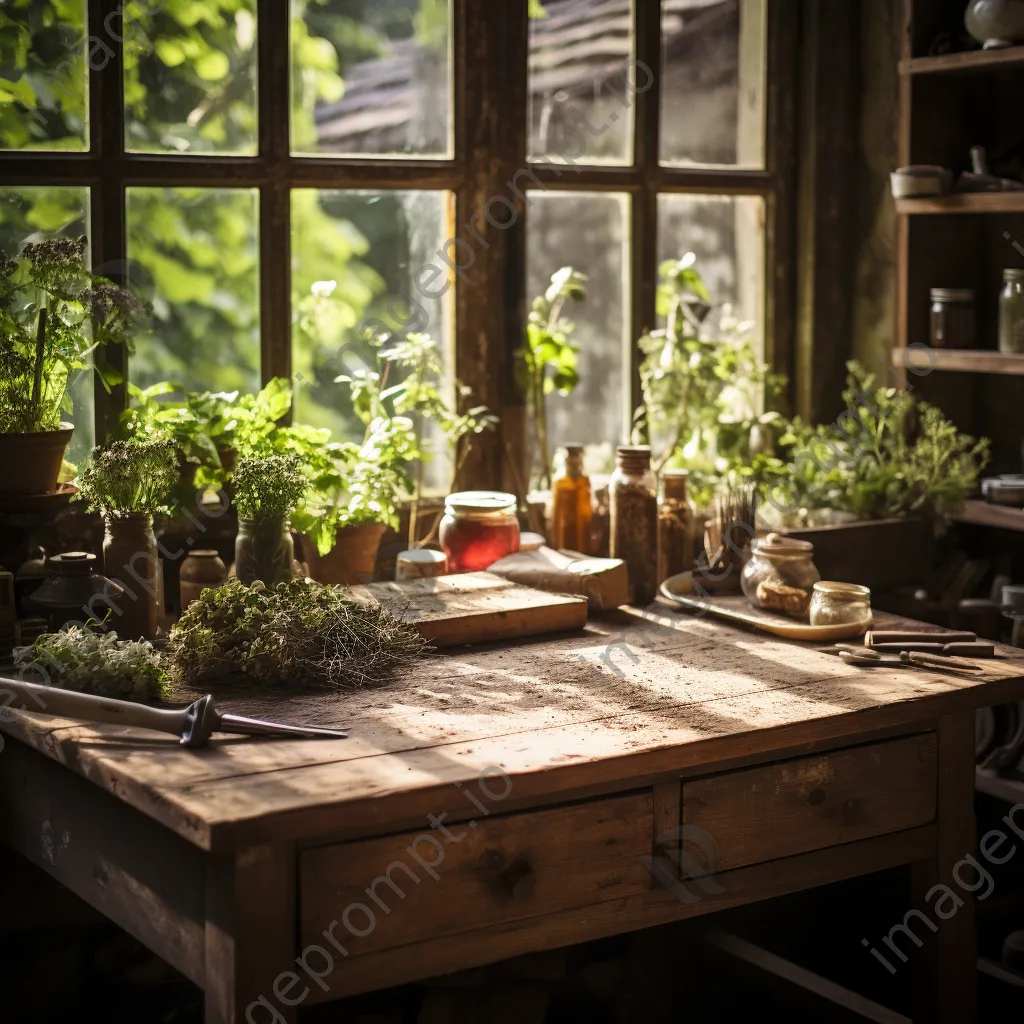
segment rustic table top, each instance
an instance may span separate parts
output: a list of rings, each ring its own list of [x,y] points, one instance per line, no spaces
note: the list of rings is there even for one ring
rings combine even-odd
[[[787,641],[683,613],[665,605],[655,612],[623,611],[597,619],[572,636],[460,649],[430,656],[405,677],[382,689],[331,695],[291,695],[217,701],[222,710],[349,729],[350,739],[339,741],[282,741],[223,737],[201,750],[182,749],[172,737],[115,726],[90,726],[29,712],[15,712],[0,729],[65,765],[205,850],[225,850],[284,838],[312,842],[380,833],[423,822],[425,814],[471,814],[457,787],[492,766],[512,779],[503,811],[648,784],[666,776],[763,754],[903,727],[945,713],[998,703],[1024,696],[1024,653],[1005,648],[975,676],[914,669],[850,666],[820,647]],[[878,615],[875,628],[906,626],[907,621]]]

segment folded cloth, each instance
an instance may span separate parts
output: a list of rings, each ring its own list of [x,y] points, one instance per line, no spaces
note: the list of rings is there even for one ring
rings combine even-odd
[[[487,571],[517,583],[543,591],[586,596],[591,610],[610,610],[628,603],[630,598],[628,572],[625,563],[619,559],[589,557],[576,552],[542,547],[536,550],[519,552],[505,557],[489,566]]]

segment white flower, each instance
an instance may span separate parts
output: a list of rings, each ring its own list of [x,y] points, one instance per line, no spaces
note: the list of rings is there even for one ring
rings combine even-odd
[[[313,283],[311,290],[314,297],[319,298],[329,298],[333,293],[337,286],[337,282],[333,280],[328,281],[318,281]]]

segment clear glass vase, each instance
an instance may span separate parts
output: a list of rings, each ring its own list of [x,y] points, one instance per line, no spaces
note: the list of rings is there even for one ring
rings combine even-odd
[[[264,521],[240,519],[235,546],[235,570],[238,580],[247,586],[260,579],[268,588],[280,582],[286,582],[293,579],[294,546],[288,523],[283,520]]]

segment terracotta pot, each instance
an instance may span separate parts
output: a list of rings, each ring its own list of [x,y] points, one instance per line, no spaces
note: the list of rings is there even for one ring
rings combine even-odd
[[[160,576],[161,569],[153,526],[153,517],[144,513],[106,517],[103,547],[104,573],[125,590],[107,623],[122,640],[155,639],[161,587]]]
[[[227,577],[227,569],[216,550],[193,550],[185,560],[179,573],[180,603],[181,612],[185,611],[193,601],[197,600],[205,589],[220,587]]]
[[[382,537],[387,528],[384,524],[367,524],[355,527],[346,527],[338,532],[334,546],[328,554],[320,557],[312,570],[316,579],[322,583],[348,585],[369,583],[373,581],[377,556]]]
[[[63,423],[58,430],[28,433],[0,434],[0,494],[25,495],[41,495],[55,492],[64,455],[73,433],[73,424]]]

